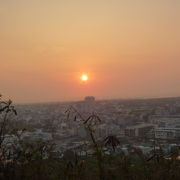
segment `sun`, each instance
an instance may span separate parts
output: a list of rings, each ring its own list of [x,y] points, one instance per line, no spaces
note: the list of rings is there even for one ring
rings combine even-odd
[[[85,74],[84,73],[81,77],[81,80],[84,82],[88,81],[89,77]]]

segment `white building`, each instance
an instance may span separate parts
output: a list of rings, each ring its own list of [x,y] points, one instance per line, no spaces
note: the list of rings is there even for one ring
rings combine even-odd
[[[140,124],[138,125],[130,126],[125,129],[125,135],[131,137],[143,137],[147,135],[149,131],[153,129],[154,127],[154,125],[152,124]]]
[[[153,118],[152,116],[151,122],[156,124],[160,127],[173,128],[180,127],[180,117],[175,117],[171,116],[167,117],[155,116]]]
[[[21,138],[24,140],[29,141],[49,141],[53,139],[52,136],[52,134],[50,133],[40,131],[37,131],[33,132],[27,132],[23,133]]]
[[[160,139],[175,139],[180,138],[180,128],[156,128],[155,131],[155,138]]]

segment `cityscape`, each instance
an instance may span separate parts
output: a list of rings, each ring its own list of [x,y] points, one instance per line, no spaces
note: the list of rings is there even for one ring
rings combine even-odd
[[[61,157],[68,150],[75,151],[81,149],[81,155],[87,155],[87,149],[91,155],[94,148],[90,149],[91,141],[81,122],[81,116],[86,119],[92,114],[96,114],[101,120],[95,127],[95,135],[97,139],[103,139],[108,136],[115,135],[120,141],[119,149],[117,148],[117,153],[123,153],[126,155],[131,155],[136,150],[147,156],[152,156],[154,145],[155,142],[156,148],[162,148],[167,155],[167,157],[173,147],[180,147],[180,98],[141,99],[117,100],[104,100],[98,101],[92,96],[87,96],[84,100],[77,102],[51,103],[16,105],[18,115],[14,120],[22,126],[28,129],[23,134],[21,138],[27,141],[32,141],[36,142],[40,141],[52,141],[55,145],[54,153]],[[7,141],[13,142],[13,136],[7,135]],[[69,107],[73,108],[71,113],[67,114],[66,112]],[[107,151],[106,153],[111,153]]]
[[[0,0],[0,180],[180,180],[180,32],[180,0],[57,0]]]

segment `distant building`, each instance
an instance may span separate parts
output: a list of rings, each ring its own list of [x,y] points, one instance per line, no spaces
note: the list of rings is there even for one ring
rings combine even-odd
[[[125,129],[125,135],[131,137],[142,137],[146,136],[149,131],[154,128],[154,125],[152,124],[138,124],[140,125],[136,125],[128,127]]]
[[[95,97],[91,96],[86,96],[84,100],[87,102],[94,102],[95,101]]]
[[[27,132],[23,133],[22,138],[22,140],[27,141],[35,141],[33,142],[38,141],[49,141],[53,139],[52,136],[52,134],[51,133],[43,132],[40,130],[39,131],[31,132]]]
[[[88,114],[88,115],[93,113],[95,110],[95,104],[96,100],[95,102],[95,97],[91,96],[86,96],[88,97],[85,97],[84,101],[77,103],[76,106],[77,110],[82,114]]]
[[[83,138],[87,137],[87,133],[84,127],[82,126],[81,126],[77,128],[77,134],[78,136]]]
[[[174,128],[178,127],[176,128],[180,127],[180,117],[169,116],[163,117],[165,116],[161,117],[163,116],[156,116],[152,118],[151,121],[152,123],[156,124],[160,127],[169,128]]]
[[[155,138],[160,139],[167,139],[165,140],[171,139],[175,139],[180,138],[180,128],[159,128],[155,129]]]

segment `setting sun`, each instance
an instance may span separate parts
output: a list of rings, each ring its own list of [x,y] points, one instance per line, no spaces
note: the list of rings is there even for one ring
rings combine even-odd
[[[81,80],[85,82],[88,80],[88,76],[84,74],[81,76]]]

